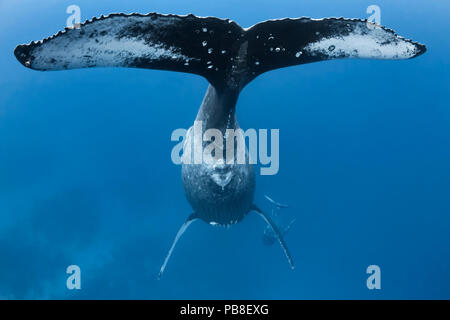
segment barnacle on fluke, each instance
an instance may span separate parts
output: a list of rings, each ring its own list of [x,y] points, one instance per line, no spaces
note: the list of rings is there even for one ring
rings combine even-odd
[[[244,29],[231,20],[212,17],[198,17],[191,14],[185,16],[151,13],[144,15],[135,13],[131,14],[119,13],[92,19],[81,24],[79,29],[67,29],[41,41],[18,46],[14,52],[18,60],[26,67],[37,70],[58,70],[94,67],[129,67],[166,70],[193,73],[204,77],[211,83],[195,120],[203,123],[203,130],[212,128],[220,130],[225,137],[225,130],[240,128],[235,113],[236,102],[241,91],[250,81],[265,72],[279,68],[339,58],[409,59],[423,54],[426,50],[425,46],[397,35],[393,30],[380,26],[369,26],[368,21],[357,19],[335,18],[316,19],[306,18],[268,20]],[[252,165],[247,162],[242,164],[228,158],[226,162],[192,164],[188,161],[183,162],[182,177],[185,194],[194,211],[180,229],[160,270],[161,276],[179,238],[193,221],[199,219],[213,225],[228,225],[240,222],[249,212],[254,211],[261,215],[274,232],[281,245],[292,268],[294,264],[282,235],[271,218],[253,203],[255,177]],[[184,146],[190,148],[193,142],[193,130],[189,130]],[[250,158],[245,148],[245,159]]]

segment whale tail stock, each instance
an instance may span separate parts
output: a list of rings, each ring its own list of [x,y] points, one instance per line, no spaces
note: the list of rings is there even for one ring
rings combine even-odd
[[[369,25],[365,20],[337,18],[314,19],[308,18],[269,20],[244,29],[233,21],[210,17],[167,15],[152,13],[145,15],[119,13],[92,19],[81,24],[79,28],[69,28],[41,41],[17,46],[14,52],[17,59],[26,67],[37,70],[63,70],[79,68],[104,67],[128,67],[166,70],[191,73],[205,77],[216,89],[242,89],[245,85],[262,73],[279,68],[326,60],[344,58],[406,59],[415,57],[427,51],[424,45],[402,38],[389,29],[379,26]]]

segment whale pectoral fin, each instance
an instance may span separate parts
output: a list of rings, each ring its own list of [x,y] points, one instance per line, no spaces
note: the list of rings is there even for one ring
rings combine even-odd
[[[30,44],[17,46],[14,52],[17,59],[25,66],[32,69],[44,71],[49,70],[62,70],[80,68],[103,67],[130,67],[165,70],[192,73],[203,76],[210,82],[217,85],[224,80],[224,72],[235,52],[233,48],[236,41],[244,31],[239,25],[232,21],[213,17],[199,17],[192,15],[185,16],[150,13],[145,15],[139,14],[127,14],[117,13],[83,22],[78,29],[67,28],[53,36]]]
[[[274,233],[277,237],[284,252],[292,269],[294,269],[294,264],[293,259],[285,242],[282,235],[279,230],[277,226],[272,220],[269,215],[265,213],[255,205],[253,204],[251,208],[251,210],[256,212],[261,215],[266,222],[272,229]]]
[[[194,222],[197,218],[195,214],[196,213],[192,213],[187,219],[180,228],[176,235],[171,247],[160,269],[160,271],[158,275],[158,279],[161,279],[163,273],[171,256],[174,249],[178,241],[183,234],[192,222]]]
[[[285,204],[280,204],[282,203],[277,202],[271,198],[267,195],[264,195],[265,198],[272,204],[277,208],[279,209],[284,208],[288,208],[289,206]]]
[[[409,59],[423,54],[426,50],[426,46],[399,36],[391,29],[369,23],[365,20],[355,19],[336,18],[314,19],[308,18],[272,20],[259,23],[246,30],[246,38],[248,42],[249,72],[251,76],[250,81],[259,75],[267,71],[285,67],[333,59],[348,58],[399,59]]]
[[[288,225],[284,230],[284,235],[285,235],[289,232],[296,220],[297,219],[292,219]]]

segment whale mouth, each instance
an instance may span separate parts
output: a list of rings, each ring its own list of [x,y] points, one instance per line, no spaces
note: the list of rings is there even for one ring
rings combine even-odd
[[[223,173],[215,172],[211,174],[211,177],[214,182],[222,188],[223,188],[229,184],[232,179],[233,175],[233,172],[231,171],[227,171],[229,172]]]
[[[211,179],[219,186],[223,189],[224,188],[231,182],[233,175],[232,165],[226,164],[216,164],[212,166],[210,174]]]

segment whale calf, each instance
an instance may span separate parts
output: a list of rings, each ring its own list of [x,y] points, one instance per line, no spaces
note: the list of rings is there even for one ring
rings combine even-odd
[[[45,71],[98,67],[123,67],[165,70],[190,73],[202,76],[210,83],[195,120],[202,121],[203,130],[216,129],[225,134],[226,130],[239,128],[235,110],[239,94],[246,85],[258,76],[270,70],[309,63],[342,58],[409,59],[423,54],[427,49],[424,45],[398,36],[393,30],[377,25],[370,25],[366,20],[339,18],[314,19],[305,17],[292,19],[288,18],[261,22],[248,28],[243,28],[233,21],[214,17],[200,17],[193,15],[119,13],[92,19],[83,23],[77,28],[67,28],[48,38],[16,47],[14,54],[20,63],[30,69]],[[281,233],[271,217],[254,204],[255,176],[252,165],[217,161],[216,163],[182,164],[182,181],[186,197],[193,210],[179,230],[161,267],[158,277],[162,275],[178,240],[194,220],[201,220],[212,225],[229,225],[240,222],[249,212],[256,212],[264,219],[278,239],[291,267],[294,268],[294,262]],[[194,138],[191,129],[185,142],[185,149],[190,147]]]

